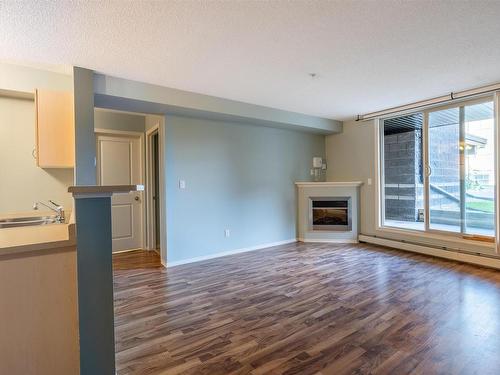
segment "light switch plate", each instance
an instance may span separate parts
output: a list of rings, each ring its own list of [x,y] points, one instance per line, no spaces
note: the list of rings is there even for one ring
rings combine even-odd
[[[368,185],[372,185],[372,180],[373,179],[369,178],[367,180]]]
[[[185,180],[179,180],[179,187],[180,189],[184,189],[186,188],[186,184]]]

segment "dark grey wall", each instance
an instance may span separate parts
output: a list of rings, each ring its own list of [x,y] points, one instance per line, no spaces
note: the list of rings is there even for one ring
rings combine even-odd
[[[109,374],[115,374],[114,321],[113,295],[112,254],[111,217],[111,198],[106,196],[101,198],[75,198],[77,241],[77,267],[78,289],[79,327],[80,351],[80,375]]]

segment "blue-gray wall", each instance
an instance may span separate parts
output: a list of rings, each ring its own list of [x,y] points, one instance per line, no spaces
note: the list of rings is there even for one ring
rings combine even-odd
[[[166,122],[167,245],[167,261],[171,263],[218,253],[296,238],[296,195],[294,181],[310,181],[310,170],[313,156],[325,156],[325,136],[295,131],[242,124],[166,115]],[[179,180],[186,180],[186,189],[179,189]],[[226,238],[223,231],[230,228],[230,237]]]
[[[75,138],[75,183],[78,185],[96,185],[96,167],[95,163],[96,151],[96,146],[94,130],[94,102],[93,71],[75,66],[73,69],[74,93]]]

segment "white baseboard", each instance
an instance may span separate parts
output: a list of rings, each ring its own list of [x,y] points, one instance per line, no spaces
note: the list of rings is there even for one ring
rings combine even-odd
[[[357,243],[360,241],[353,239],[309,239],[297,238],[297,242],[298,241],[306,243],[336,243],[340,244],[344,243],[345,244]]]
[[[130,252],[141,250],[144,250],[141,248],[134,248],[132,249],[120,250],[112,252],[112,254],[118,254]]]
[[[500,269],[500,259],[477,255],[469,254],[455,251],[438,249],[422,245],[415,244],[397,241],[398,240],[393,240],[363,235],[359,235],[359,240],[365,242],[389,247],[401,250],[413,252],[457,261],[461,262],[474,264],[497,269]]]
[[[162,260],[162,263],[164,266],[169,268],[174,267],[180,265],[202,261],[220,257],[236,254],[257,250],[266,248],[271,247],[293,243],[298,241],[294,238],[287,240],[270,243],[262,244],[255,246],[216,253],[204,256],[196,257],[191,258],[174,262],[167,262],[166,266]]]

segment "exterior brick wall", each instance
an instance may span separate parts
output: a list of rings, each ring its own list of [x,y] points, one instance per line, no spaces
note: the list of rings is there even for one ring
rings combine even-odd
[[[410,221],[415,222],[418,218],[418,208],[423,208],[422,163],[421,153],[422,151],[422,135],[420,129],[401,133],[388,135],[384,136],[384,167],[385,189],[385,215],[386,219],[393,220]]]

